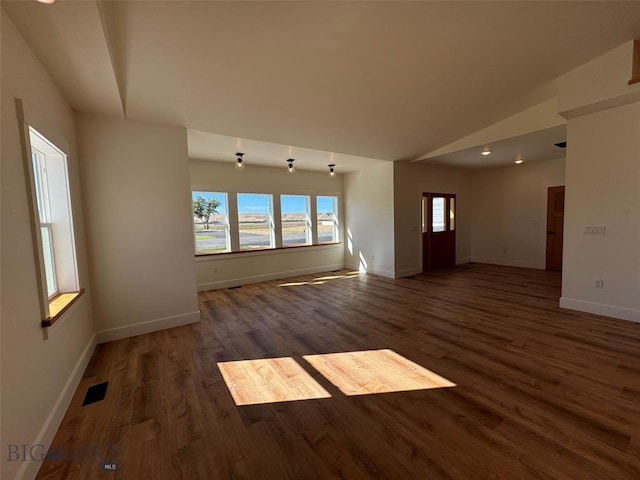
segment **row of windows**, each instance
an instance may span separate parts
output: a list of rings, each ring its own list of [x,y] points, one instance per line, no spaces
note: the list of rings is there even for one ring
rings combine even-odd
[[[192,198],[196,255],[203,255],[236,251],[242,251],[332,243],[339,242],[338,201],[336,196],[279,195],[248,193],[232,193],[193,191]]]

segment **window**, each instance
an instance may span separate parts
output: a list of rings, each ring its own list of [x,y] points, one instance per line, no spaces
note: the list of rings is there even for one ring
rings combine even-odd
[[[338,220],[337,197],[333,196],[317,196],[317,217],[318,239],[318,244],[329,243],[339,242],[338,233]]]
[[[451,197],[449,200],[449,228],[451,231],[455,230],[455,197]]]
[[[192,200],[194,220],[194,229],[196,250],[196,254],[206,254],[226,252],[230,251],[229,223],[227,194],[216,192],[192,192]]]
[[[61,312],[58,307],[66,308],[66,302],[56,301],[61,297],[70,298],[71,302],[76,296],[65,295],[79,291],[73,222],[67,166],[67,158],[65,154],[34,129],[29,127],[29,139],[31,147],[29,168],[32,177],[34,218],[35,224],[34,237],[38,247],[38,256],[37,261],[41,275],[45,320],[49,320]]]
[[[210,192],[203,186],[198,186],[192,191],[193,219],[196,256],[236,252],[261,250],[335,243],[339,243],[338,196],[321,196],[298,194],[283,194],[273,192],[278,195],[275,199],[271,193]]]
[[[48,298],[51,298],[58,293],[55,271],[52,228],[46,165],[45,155],[33,147],[31,155],[33,164],[34,184],[40,226],[43,257]]]
[[[254,194],[238,193],[237,198],[238,220],[239,244],[240,250],[250,250],[270,248],[274,248],[274,232],[272,200],[272,196],[268,194]]]
[[[432,214],[431,218],[432,228],[432,232],[442,232],[446,230],[445,220],[446,216],[446,205],[445,198],[441,197],[433,197],[432,206]]]
[[[310,200],[309,196],[295,195],[281,195],[282,245],[285,247],[307,245],[311,245],[311,227],[309,211]]]
[[[429,217],[430,201],[430,197],[425,195],[422,199],[422,233],[429,233]]]

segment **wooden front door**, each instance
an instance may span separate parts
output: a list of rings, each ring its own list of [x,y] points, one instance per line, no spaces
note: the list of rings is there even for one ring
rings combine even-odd
[[[456,201],[456,194],[423,193],[423,270],[453,266],[455,265],[455,239],[456,219],[455,215]]]
[[[547,232],[546,255],[546,270],[562,271],[563,243],[564,204],[565,194],[565,186],[548,187],[547,216]]]

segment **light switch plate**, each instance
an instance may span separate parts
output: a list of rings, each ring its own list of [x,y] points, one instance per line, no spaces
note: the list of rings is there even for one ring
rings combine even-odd
[[[584,226],[583,229],[583,235],[605,235],[606,231],[606,227],[604,226]]]

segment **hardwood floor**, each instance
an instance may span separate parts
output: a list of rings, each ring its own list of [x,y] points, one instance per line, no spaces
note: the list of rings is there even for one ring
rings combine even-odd
[[[75,461],[44,461],[38,479],[248,479],[252,480],[313,479],[562,479],[640,479],[640,324],[557,309],[561,276],[552,272],[483,265],[468,265],[449,271],[395,280],[368,275],[318,274],[199,294],[202,323],[99,345],[55,439],[51,451],[81,452],[91,449],[119,464],[116,472],[103,472],[95,453]],[[454,383],[455,387],[368,395],[346,396],[302,358],[306,355],[388,348]],[[290,356],[332,396],[327,398],[236,407],[216,362]],[[107,395],[104,401],[80,407],[87,386],[109,380]],[[115,455],[107,455],[108,446],[115,446]]]

